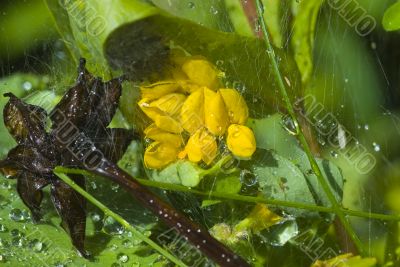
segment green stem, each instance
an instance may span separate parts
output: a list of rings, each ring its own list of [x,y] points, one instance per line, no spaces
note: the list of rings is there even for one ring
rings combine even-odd
[[[324,177],[312,153],[309,145],[306,140],[301,128],[299,125],[294,109],[289,97],[281,74],[279,68],[274,49],[272,46],[267,28],[267,26],[263,17],[264,12],[261,0],[256,0],[257,9],[259,24],[263,33],[268,55],[271,60],[272,68],[274,74],[277,82],[280,93],[284,101],[285,106],[294,123],[295,124],[298,138],[303,148],[306,153],[312,169],[315,174],[316,175],[321,186],[328,198],[336,215],[337,215],[361,255],[366,256],[362,243],[348,221],[345,214],[341,208],[341,205],[337,201],[332,191]]]
[[[131,225],[127,221],[104,205],[83,189],[73,181],[65,174],[61,172],[56,167],[54,174],[57,176],[76,191],[97,207],[104,212],[104,214],[111,217],[127,229],[144,242],[153,248],[166,258],[177,265],[177,266],[186,267],[188,266],[182,262],[149,238],[144,235],[138,230]]]
[[[180,185],[160,182],[144,179],[135,179],[142,185],[165,190],[183,192],[195,194],[203,196],[217,198],[223,200],[233,200],[252,203],[262,203],[279,207],[279,206],[290,207],[318,212],[331,213],[335,212],[333,208],[304,203],[285,201],[260,197],[245,196],[237,194],[230,194],[212,191],[202,191],[190,188]],[[360,217],[370,219],[374,219],[390,221],[400,221],[400,215],[390,215],[351,210],[340,207],[340,208],[346,215]],[[80,169],[71,169],[63,167],[56,167],[55,171],[60,173],[73,174],[80,174],[86,176],[94,176],[90,173]]]

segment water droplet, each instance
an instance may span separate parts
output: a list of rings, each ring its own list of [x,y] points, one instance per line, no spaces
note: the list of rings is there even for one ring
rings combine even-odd
[[[113,184],[111,187],[111,188],[114,192],[118,192],[119,188],[119,185],[117,184]]]
[[[116,221],[112,217],[109,217],[105,218],[103,226],[103,231],[108,234],[113,235],[119,235],[123,233],[124,232],[124,228]]]
[[[97,222],[101,220],[101,216],[99,214],[95,213],[93,213],[91,217],[93,221],[93,222]]]
[[[337,158],[338,157],[338,153],[335,151],[331,151],[330,154],[333,158]]]
[[[117,258],[120,262],[125,263],[129,261],[129,257],[126,255],[122,253],[121,253],[117,255]]]
[[[369,130],[369,125],[367,123],[365,126],[364,124],[364,129],[367,130]]]
[[[194,9],[195,8],[195,4],[192,2],[188,2],[188,6],[190,9]]]
[[[7,227],[5,225],[1,224],[0,225],[0,232],[2,232],[3,233],[8,231]]]
[[[28,90],[32,89],[32,85],[29,81],[25,81],[27,82],[24,82],[22,86],[23,86],[23,89],[28,91]]]
[[[344,80],[345,83],[348,83],[349,81],[348,77],[347,79],[346,77]]]
[[[218,9],[217,9],[213,6],[211,6],[210,11],[212,14],[217,15],[218,13]]]
[[[19,247],[23,247],[25,244],[25,239],[22,237],[16,237],[14,238],[13,238],[11,242],[13,246]]]
[[[90,183],[91,187],[93,190],[97,189],[97,184],[93,181],[91,182]]]
[[[25,212],[20,210],[21,209],[16,208],[14,209],[12,209],[9,214],[10,219],[17,222],[22,222],[26,220],[29,215]]]
[[[131,240],[127,239],[123,241],[122,244],[124,247],[128,248],[132,248],[133,246],[133,242]]]
[[[379,152],[381,150],[380,145],[374,142],[373,141],[373,145],[374,151]]]
[[[29,247],[33,249],[33,251],[38,252],[42,251],[44,247],[44,244],[40,241],[37,239],[32,240],[29,244]]]
[[[282,117],[282,125],[283,127],[289,134],[294,135],[298,135],[299,132],[298,127],[296,123],[291,117],[290,115],[286,115]]]

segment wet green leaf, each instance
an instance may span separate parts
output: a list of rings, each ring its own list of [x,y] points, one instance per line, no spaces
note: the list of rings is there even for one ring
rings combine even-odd
[[[278,199],[299,202],[303,202],[327,206],[331,205],[318,181],[316,175],[312,172],[310,164],[304,151],[298,146],[296,138],[283,128],[284,120],[280,114],[276,114],[266,118],[257,120],[251,119],[248,124],[254,131],[258,148],[261,148],[252,159],[256,162],[254,173],[258,176],[259,183],[267,197],[271,196]],[[335,196],[340,203],[343,195],[343,177],[339,168],[331,162],[326,160],[317,158],[316,160],[324,176],[333,190]],[[307,212],[291,209],[287,210],[296,215],[314,215]]]
[[[382,23],[384,28],[388,31],[395,31],[400,29],[400,1],[398,1],[398,2],[394,4],[386,10],[385,14],[384,15]]]
[[[310,0],[308,1],[302,1],[299,3],[294,3],[295,7],[293,27],[293,35],[291,39],[291,43],[294,51],[295,60],[300,71],[302,76],[303,83],[306,83],[310,78],[312,74],[313,68],[313,58],[314,38],[315,28],[319,11],[321,6],[324,1],[322,0]]]
[[[132,70],[132,66],[138,61],[138,56],[144,53],[152,54],[157,51],[147,49],[143,40],[162,40],[164,44],[172,43],[183,48],[192,55],[202,55],[226,72],[227,80],[231,82],[226,87],[238,86],[243,88],[243,94],[248,103],[258,103],[251,109],[255,115],[259,116],[267,111],[271,106],[275,81],[269,66],[270,59],[267,54],[259,51],[265,51],[263,42],[259,39],[211,30],[186,20],[171,17],[160,14],[151,16],[136,22],[122,26],[114,31],[107,39],[105,45],[105,53],[111,65],[117,68],[122,68],[126,73],[141,72],[136,69]],[[300,85],[298,72],[289,57],[282,50],[277,50],[277,56],[285,59],[286,64],[282,65],[282,71],[291,85],[294,96],[299,89]],[[160,61],[146,63],[157,65]],[[153,41],[151,47],[155,47]]]
[[[194,187],[198,185],[203,177],[202,173],[204,170],[200,168],[195,164],[185,160],[180,160],[168,166],[160,171],[152,171],[151,176],[152,179],[159,182],[178,184],[183,185],[189,187]]]

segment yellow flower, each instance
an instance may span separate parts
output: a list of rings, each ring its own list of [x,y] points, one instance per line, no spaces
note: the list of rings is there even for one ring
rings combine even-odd
[[[216,93],[206,87],[204,90],[205,94],[204,109],[205,119],[205,123],[209,131],[216,136],[220,136],[224,134],[229,123],[229,119],[228,114],[224,101],[220,92]]]
[[[161,81],[150,85],[140,87],[142,99],[137,103],[141,110],[154,122],[144,130],[145,136],[154,141],[145,151],[144,160],[145,164],[148,168],[161,169],[167,166],[175,160],[187,158],[191,161],[196,163],[202,161],[208,164],[212,163],[218,153],[218,147],[216,137],[225,135],[228,128],[227,141],[229,150],[236,156],[246,158],[251,156],[255,150],[255,139],[251,130],[244,125],[248,117],[248,108],[242,96],[235,89],[219,89],[219,78],[224,74],[203,57],[188,57],[178,50],[172,58],[172,63],[164,72],[161,77],[167,77],[172,80]],[[183,131],[189,132],[190,136],[185,146]]]
[[[138,104],[142,110],[149,118],[153,120],[157,127],[163,130],[173,133],[182,133],[183,129],[178,120],[181,108],[186,98],[184,95],[175,93],[166,95],[154,101],[149,103],[149,99],[142,99]]]
[[[252,156],[256,149],[256,143],[254,135],[251,129],[245,126],[236,124],[229,125],[228,132],[227,141],[228,149],[236,156],[244,158],[247,158]]]
[[[248,116],[248,108],[246,103],[244,99],[238,91],[234,89],[218,89],[221,94],[224,100],[226,107],[227,108],[230,120],[230,123],[235,124],[245,124],[247,120]]]
[[[140,87],[141,95],[143,99],[152,100],[157,99],[165,95],[176,92],[180,87],[180,85],[175,81],[162,81],[146,86],[142,86]]]
[[[161,169],[167,166],[171,163],[175,161],[179,152],[179,148],[172,144],[168,142],[161,142],[155,141],[148,146],[144,154],[144,163],[147,168],[157,169]]]
[[[346,253],[348,254],[343,254],[328,260],[323,261],[319,260],[317,260],[313,265],[312,263],[311,267],[365,267],[371,267],[376,266],[377,260],[374,258],[362,258],[359,256],[354,256],[350,253]]]
[[[205,86],[211,89],[217,90],[219,84],[219,77],[222,73],[217,69],[209,62],[205,59],[201,57],[193,57],[185,61],[182,66],[182,69],[189,78],[191,80],[199,85]]]
[[[181,147],[183,145],[183,141],[181,135],[170,133],[159,128],[154,124],[149,125],[144,131],[145,136],[150,139],[156,141],[170,143],[177,147]]]
[[[194,134],[196,131],[204,126],[204,91],[205,90],[201,89],[194,92],[188,96],[182,107],[180,117],[180,121],[183,128],[191,134]]]
[[[203,160],[206,164],[210,164],[215,158],[217,154],[217,144],[214,136],[209,133],[205,128],[199,130],[194,134],[190,137],[185,148],[185,150],[190,161],[197,163]]]

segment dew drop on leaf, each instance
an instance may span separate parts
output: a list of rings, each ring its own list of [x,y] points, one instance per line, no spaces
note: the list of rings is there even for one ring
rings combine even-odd
[[[2,224],[0,224],[0,232],[2,232],[2,233],[7,231],[8,230],[6,226]]]
[[[17,222],[23,222],[27,219],[29,215],[24,211],[19,210],[21,209],[15,208],[11,210],[9,214],[10,219]]]
[[[282,125],[283,127],[289,134],[294,135],[298,135],[298,127],[296,125],[295,121],[288,115],[282,117]]]
[[[117,255],[117,258],[120,262],[125,263],[129,261],[129,257],[125,254],[121,253]]]
[[[193,2],[189,2],[188,5],[188,6],[190,9],[194,9],[195,8],[195,4]]]

